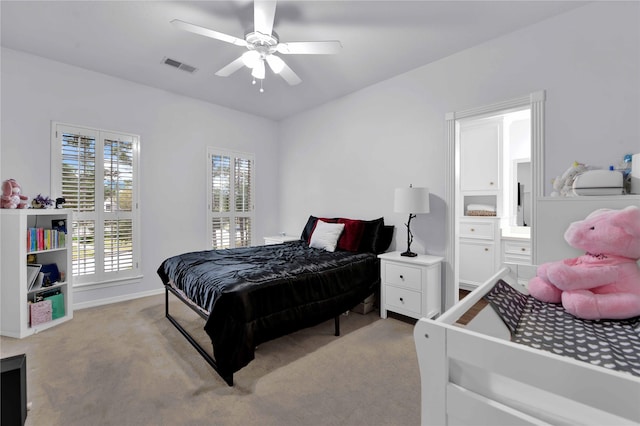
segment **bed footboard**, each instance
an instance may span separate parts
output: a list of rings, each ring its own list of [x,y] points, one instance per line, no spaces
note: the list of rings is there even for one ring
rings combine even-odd
[[[474,300],[478,300],[493,286],[489,283],[480,287],[437,320],[421,319],[415,324],[414,335],[421,377],[421,425],[471,424],[478,425],[555,424],[590,424],[597,425],[640,424],[640,377],[607,369],[477,332],[454,324]],[[492,278],[507,276],[511,272],[506,268]]]

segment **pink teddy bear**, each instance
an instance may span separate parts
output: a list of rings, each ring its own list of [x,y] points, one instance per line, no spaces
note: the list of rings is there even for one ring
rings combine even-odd
[[[2,184],[2,192],[0,204],[0,208],[7,209],[22,209],[27,207],[26,201],[28,197],[21,194],[21,188],[19,184],[13,179],[7,179]]]
[[[572,223],[563,237],[571,246],[585,250],[586,254],[579,257],[541,264],[537,270],[537,276],[530,280],[528,289],[532,296],[544,302],[557,303],[561,302],[566,311],[577,317],[585,319],[625,319],[640,315],[640,268],[637,261],[640,257],[640,207],[630,206],[621,210],[599,209],[588,215],[584,220]]]

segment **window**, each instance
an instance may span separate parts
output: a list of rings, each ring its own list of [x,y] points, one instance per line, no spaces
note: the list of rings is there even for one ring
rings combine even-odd
[[[252,246],[252,230],[254,211],[253,193],[254,163],[253,155],[249,154],[221,150],[213,148],[207,148],[207,171],[208,203],[207,226],[209,239],[208,246],[213,249],[221,249]]]
[[[139,274],[140,267],[138,191],[138,166],[139,136],[117,133],[56,123],[52,125],[52,193],[64,197],[66,201],[64,207],[74,211],[72,272],[75,285],[92,284],[136,278]]]

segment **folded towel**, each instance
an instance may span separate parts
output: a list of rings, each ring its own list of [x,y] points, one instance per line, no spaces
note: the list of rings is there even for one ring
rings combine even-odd
[[[495,206],[480,204],[469,204],[467,207],[467,211],[488,211],[495,212],[496,210]]]

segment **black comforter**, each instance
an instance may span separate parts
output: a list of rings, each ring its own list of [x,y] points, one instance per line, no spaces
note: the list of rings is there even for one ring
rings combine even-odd
[[[256,345],[269,340],[330,319],[355,306],[379,287],[379,261],[374,253],[332,252],[311,248],[302,240],[282,244],[226,250],[216,250],[187,253],[166,259],[157,271],[165,285],[172,285],[209,314],[204,328],[212,340],[214,357],[220,374],[234,373],[253,360]]]

